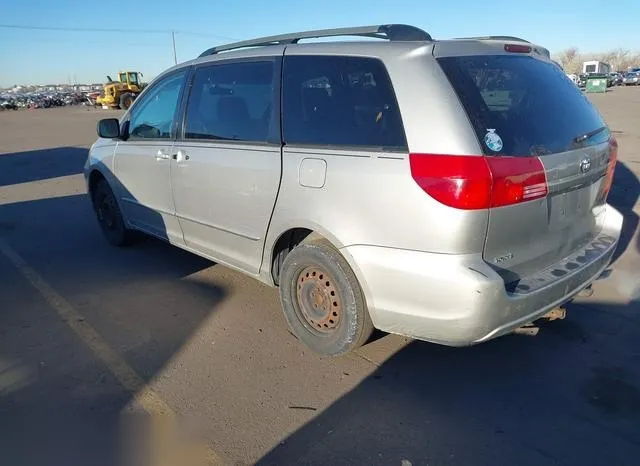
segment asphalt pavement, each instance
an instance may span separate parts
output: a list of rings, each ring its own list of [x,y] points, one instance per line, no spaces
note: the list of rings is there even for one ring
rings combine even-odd
[[[509,336],[470,348],[448,348],[391,335],[377,334],[375,340],[351,355],[336,358],[320,357],[310,352],[287,332],[276,291],[231,270],[150,238],[126,250],[110,247],[101,235],[85,191],[82,168],[99,119],[117,112],[76,107],[0,113],[0,465],[123,465],[131,451],[164,451],[167,431],[156,427],[155,420],[168,413],[188,439],[181,441],[187,451],[203,451],[210,464],[497,465],[636,465],[640,454],[640,238],[637,230],[640,211],[640,88],[616,88],[603,95],[590,95],[614,132],[621,148],[610,202],[625,215],[624,234],[613,266],[594,284],[594,295],[570,303],[566,320],[544,324],[537,337]]]

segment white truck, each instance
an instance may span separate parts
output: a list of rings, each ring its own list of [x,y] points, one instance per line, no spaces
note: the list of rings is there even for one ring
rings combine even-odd
[[[582,70],[582,74],[590,74],[594,73],[599,74],[605,74],[609,75],[611,71],[611,66],[608,64],[597,60],[595,61],[587,61],[583,63]]]

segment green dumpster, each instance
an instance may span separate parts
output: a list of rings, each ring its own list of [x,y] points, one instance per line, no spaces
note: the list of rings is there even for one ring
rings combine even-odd
[[[591,93],[606,93],[607,89],[607,78],[605,75],[599,76],[592,76],[587,77],[586,88],[586,92]]]

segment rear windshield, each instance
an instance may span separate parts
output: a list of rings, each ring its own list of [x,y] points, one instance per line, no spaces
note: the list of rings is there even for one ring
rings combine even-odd
[[[609,137],[609,132],[599,114],[577,87],[557,65],[529,56],[494,55],[486,56],[445,57],[437,59],[461,101],[477,134],[486,155],[499,155],[522,156],[552,154],[606,141]]]

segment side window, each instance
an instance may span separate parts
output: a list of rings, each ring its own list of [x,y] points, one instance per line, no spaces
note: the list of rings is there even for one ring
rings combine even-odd
[[[291,144],[358,146],[368,146],[390,148],[406,148],[406,142],[400,114],[390,80],[383,63],[377,59],[361,57],[285,56],[283,95],[283,129],[285,142]]]
[[[274,65],[272,61],[267,62],[254,62],[219,64],[200,68],[196,70],[187,106],[185,126],[185,139],[238,140],[240,141],[267,142],[274,101]]]
[[[181,90],[184,83],[186,71],[181,71],[167,77],[162,81],[154,85],[138,104],[132,109],[132,113],[129,123],[129,138],[134,139],[171,139],[171,130],[174,120]]]

